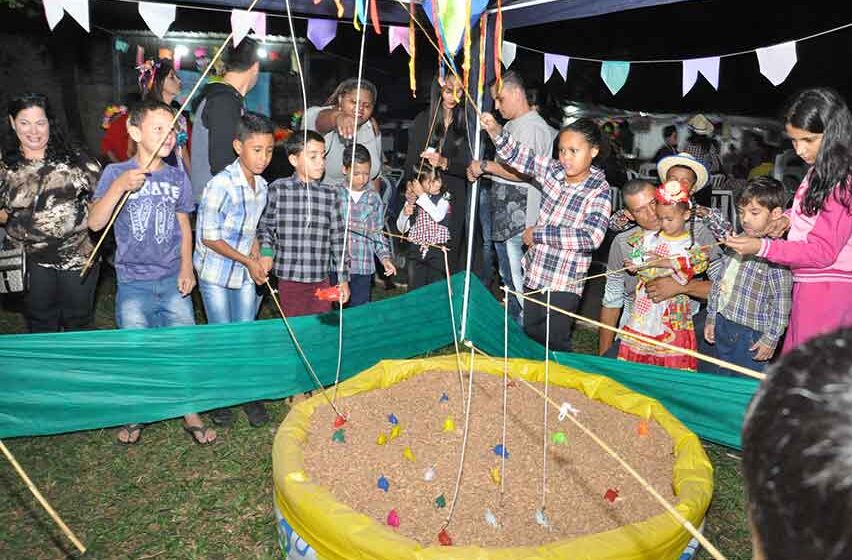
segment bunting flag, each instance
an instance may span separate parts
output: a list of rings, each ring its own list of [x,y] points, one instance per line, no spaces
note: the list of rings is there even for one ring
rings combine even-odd
[[[718,92],[720,61],[720,57],[708,57],[706,58],[683,60],[683,69],[682,96],[685,96],[694,86],[696,82],[698,73],[702,74]]]
[[[138,12],[149,29],[162,40],[176,17],[176,5],[148,2],[140,2],[138,5]]]
[[[254,30],[255,34],[261,38],[266,38],[266,14],[261,12],[233,9],[231,12],[231,24],[233,35],[233,43],[235,47],[248,35],[249,31]]]
[[[776,87],[785,80],[797,62],[796,43],[795,41],[779,44],[773,46],[756,49],[757,56],[761,73]]]
[[[563,81],[567,79],[567,68],[570,58],[563,55],[545,53],[544,60],[544,81],[547,82],[552,74],[554,68],[556,68],[562,77]]]
[[[307,33],[307,37],[316,48],[321,51],[336,37],[337,21],[332,19],[312,19],[308,19]]]
[[[439,46],[444,46],[443,50],[450,59],[454,58],[461,46],[467,24],[473,27],[487,6],[488,0],[424,0],[422,6],[426,14],[439,36]]]
[[[626,82],[630,68],[630,63],[623,61],[603,61],[601,69],[601,77],[612,94],[616,95]]]
[[[389,26],[388,31],[389,53],[392,53],[398,46],[402,46],[410,56],[411,54],[409,40],[409,27],[393,26]]]
[[[88,32],[90,32],[88,0],[43,0],[43,4],[47,21],[50,29],[53,30],[56,26],[63,18],[66,11],[82,27]]]
[[[129,43],[117,37],[114,42],[114,49],[119,52],[123,53],[127,53],[129,49]]]
[[[503,40],[501,50],[501,59],[502,63],[505,68],[509,68],[513,62],[516,56],[517,46],[515,43]]]

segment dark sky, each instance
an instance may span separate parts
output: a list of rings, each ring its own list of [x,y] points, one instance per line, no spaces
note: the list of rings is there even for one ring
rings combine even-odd
[[[823,3],[773,0],[690,0],[684,2],[506,31],[506,38],[526,47],[572,56],[618,60],[689,58],[724,54],[785,42],[852,22],[852,2],[839,9]],[[632,65],[627,83],[617,95],[611,95],[599,77],[600,64],[574,60],[569,65],[567,83],[555,72],[545,88],[551,99],[593,102],[624,109],[669,112],[715,112],[775,116],[786,99],[801,88],[822,85],[836,87],[847,99],[852,98],[852,27],[798,44],[799,61],[786,81],[776,88],[760,74],[754,53],[721,59],[719,92],[701,77],[686,98],[681,97],[681,64],[675,63]],[[391,77],[387,82],[401,90],[391,97],[404,98],[407,85],[407,56],[400,50],[388,57],[386,38],[368,35],[367,63],[374,77]],[[93,25],[115,29],[137,29],[145,27],[134,4],[112,0],[91,0]],[[229,14],[178,8],[178,19],[172,30],[229,31]],[[0,30],[49,34],[39,1],[28,18],[19,11],[0,10]],[[358,38],[349,21],[338,26],[338,37],[326,48],[329,53],[351,60],[357,59]],[[513,68],[521,71],[533,82],[543,79],[543,55],[519,50]],[[428,42],[420,40],[418,62],[426,82],[435,59]],[[269,18],[269,33],[290,35],[285,18]],[[305,21],[297,21],[297,35],[305,37]],[[67,15],[61,26],[76,26]],[[85,41],[85,32],[78,28],[78,40]]]

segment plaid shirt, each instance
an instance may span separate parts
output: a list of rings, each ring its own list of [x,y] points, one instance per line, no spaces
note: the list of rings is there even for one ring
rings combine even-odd
[[[534,244],[526,253],[523,260],[526,286],[533,289],[547,287],[554,291],[568,291],[582,296],[583,282],[575,281],[586,275],[591,263],[592,254],[601,244],[605,235],[611,210],[609,186],[602,170],[593,167],[589,176],[579,185],[566,184],[564,169],[558,161],[547,157],[536,157],[530,149],[517,142],[508,133],[504,132],[495,141],[498,155],[509,165],[521,172],[534,177],[543,190],[543,196],[539,217],[533,231]]]
[[[211,179],[204,189],[198,211],[196,229],[196,240],[193,263],[198,273],[199,280],[227,288],[240,288],[243,284],[253,282],[244,265],[222,255],[204,245],[203,240],[215,241],[222,240],[239,252],[248,255],[256,236],[257,225],[267,201],[267,182],[260,176],[255,176],[255,189],[250,187],[237,160]]]
[[[353,197],[348,197],[348,189],[344,186],[338,186],[341,206],[341,213],[344,217],[347,213],[347,199],[349,199],[349,246],[350,270],[351,274],[370,275],[375,272],[374,255],[382,261],[391,257],[387,240],[381,231],[383,222],[384,210],[382,202],[378,194],[368,186],[356,203]]]
[[[348,261],[339,271],[339,261],[343,248],[344,219],[340,209],[339,192],[337,188],[314,181],[306,184],[295,175],[269,184],[268,203],[259,223],[258,236],[261,247],[273,249],[275,254],[273,271],[279,280],[313,283],[328,278],[330,272],[337,272],[341,281],[348,281]]]
[[[715,324],[716,314],[720,313],[733,322],[750,328],[762,334],[760,342],[771,348],[775,348],[787,325],[792,303],[792,275],[788,268],[774,264],[762,258],[753,256],[742,258],[737,255],[729,253],[724,256],[719,281],[714,281],[708,300],[707,325]],[[736,260],[740,260],[735,278],[731,278],[732,274],[728,274],[730,265]]]

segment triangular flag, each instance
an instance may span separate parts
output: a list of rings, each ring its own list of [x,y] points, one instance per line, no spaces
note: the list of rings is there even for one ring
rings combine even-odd
[[[65,12],[69,13],[88,33],[90,31],[89,18],[89,9],[88,0],[48,0],[43,2],[45,13],[50,29],[53,30],[63,17]]]
[[[630,63],[623,61],[603,61],[601,69],[601,77],[613,95],[617,94],[626,82],[629,73]]]
[[[781,84],[788,76],[797,61],[796,44],[795,40],[787,43],[778,44],[773,46],[757,49],[757,56],[759,63],[760,72],[775,86]]]
[[[503,40],[501,48],[501,60],[504,67],[506,68],[510,67],[514,60],[516,56],[516,50],[517,46],[515,43]]]
[[[336,37],[337,21],[332,19],[316,19],[312,18],[308,20],[307,37],[314,45],[318,50],[322,50]]]
[[[260,12],[233,9],[231,13],[231,24],[233,35],[233,43],[235,47],[248,35],[249,31],[253,29],[256,35],[262,38],[266,37],[266,13]]]
[[[685,96],[692,88],[696,82],[698,73],[702,74],[717,91],[718,89],[719,72],[720,62],[720,57],[708,57],[706,58],[683,60],[683,76],[682,95]]]
[[[393,52],[397,46],[402,45],[410,57],[409,44],[409,27],[393,26],[389,26],[388,34],[389,46],[389,52]]]
[[[545,53],[544,58],[544,81],[547,82],[552,74],[554,67],[558,70],[564,81],[567,75],[567,68],[570,58],[563,55]]]
[[[139,2],[138,7],[138,12],[151,31],[160,38],[163,39],[170,26],[174,21],[176,16],[176,5],[148,2]]]
[[[475,27],[481,14],[487,6],[489,0],[469,0],[464,2],[456,0],[424,0],[422,6],[427,16],[435,28],[439,30],[442,35],[442,39],[446,53],[451,56],[455,56],[460,48],[464,35],[468,10],[468,1],[470,2],[470,12],[471,26]],[[434,21],[432,4],[434,4],[439,22]]]

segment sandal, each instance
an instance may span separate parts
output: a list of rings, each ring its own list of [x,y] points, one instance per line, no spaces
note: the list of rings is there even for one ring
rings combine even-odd
[[[141,438],[141,432],[145,424],[137,423],[130,423],[132,424],[127,424],[120,427],[117,433],[116,438],[117,443],[124,445],[132,445],[138,443]],[[125,441],[118,436],[122,431],[127,434],[127,440]],[[137,434],[135,438],[133,436],[134,432]]]
[[[199,426],[191,426],[184,424],[183,427],[184,431],[191,437],[196,444],[201,445],[208,445],[213,443],[218,439],[209,440],[207,439],[209,431],[213,429],[205,425]]]

